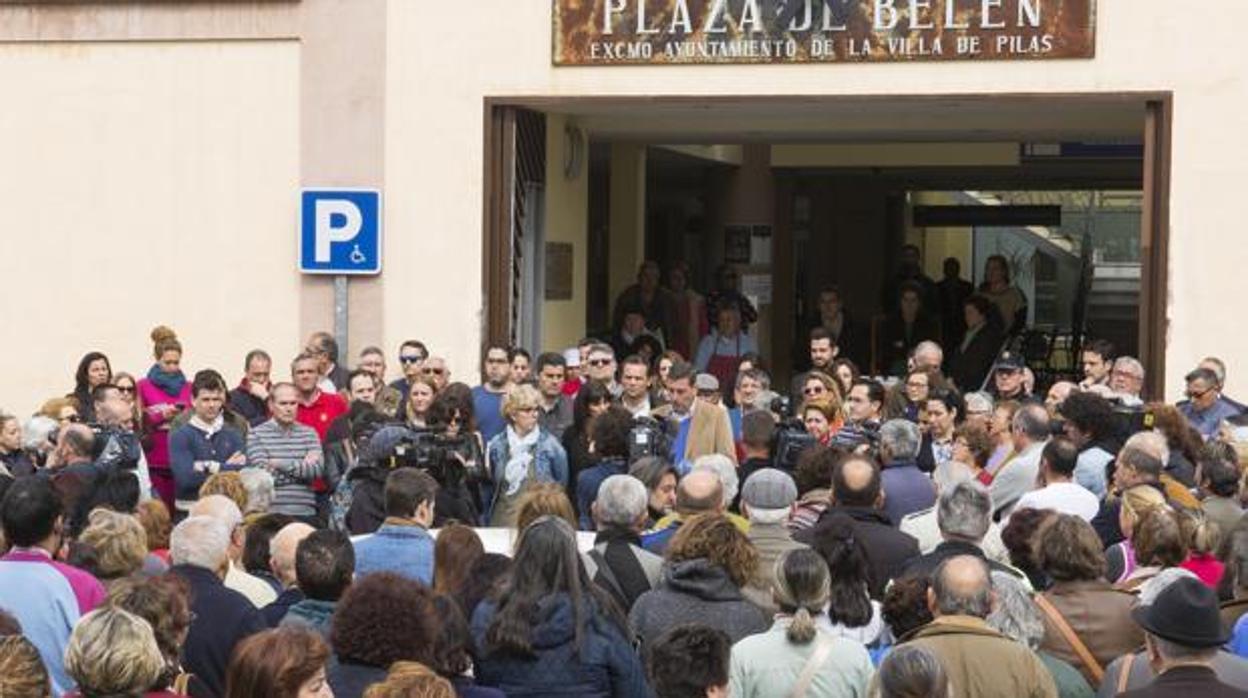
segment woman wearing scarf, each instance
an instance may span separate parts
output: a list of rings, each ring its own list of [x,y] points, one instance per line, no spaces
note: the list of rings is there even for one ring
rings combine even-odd
[[[484,519],[490,526],[511,526],[514,522],[514,506],[527,484],[537,482],[554,482],[566,488],[568,484],[568,465],[566,453],[556,438],[539,427],[538,420],[541,396],[537,389],[530,385],[519,385],[508,392],[502,402],[503,415],[507,425],[504,431],[492,438],[487,447],[487,467],[491,481],[482,483],[482,500],[485,508]]]
[[[152,486],[158,496],[164,501],[170,512],[174,511],[174,483],[171,469],[168,442],[170,427],[179,412],[190,407],[191,400],[190,384],[180,367],[182,346],[171,329],[162,325],[153,329],[150,335],[154,345],[153,354],[156,362],[149,370],[146,377],[138,382],[138,398],[143,417],[145,453],[150,471]]]

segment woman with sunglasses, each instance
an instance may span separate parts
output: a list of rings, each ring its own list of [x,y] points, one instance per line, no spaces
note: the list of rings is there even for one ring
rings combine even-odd
[[[93,390],[99,386],[109,384],[113,378],[111,365],[107,357],[102,352],[92,351],[83,356],[78,365],[75,376],[75,390],[68,396],[73,398],[78,402],[79,412],[85,422],[95,422]]]
[[[78,423],[82,422],[77,400],[71,397],[58,397],[47,400],[41,407],[38,414],[56,421],[60,428],[72,423]]]
[[[137,381],[133,375],[127,372],[118,372],[113,379],[113,384],[121,394],[122,398],[131,408],[131,421],[120,425],[124,428],[136,430],[142,426],[142,416],[137,403]]]
[[[573,406],[573,421],[570,427],[565,430],[561,443],[567,456],[569,476],[569,491],[574,493],[579,472],[589,467],[593,459],[589,449],[589,436],[594,419],[607,411],[611,403],[611,397],[608,387],[596,381],[591,381],[586,383],[578,393]]]

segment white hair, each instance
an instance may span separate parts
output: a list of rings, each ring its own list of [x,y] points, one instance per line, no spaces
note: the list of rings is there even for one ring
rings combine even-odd
[[[42,445],[46,443],[53,432],[58,428],[57,420],[41,415],[36,415],[26,420],[22,427],[23,439],[23,448],[27,450],[37,450]]]
[[[737,467],[730,458],[721,454],[714,453],[699,457],[694,461],[693,470],[704,470],[715,473],[719,478],[723,486],[724,502],[725,507],[729,506],[736,498],[739,488],[739,477],[737,473]]]
[[[298,543],[316,530],[311,526],[301,522],[292,522],[279,530],[270,541],[270,558],[274,573],[284,582],[295,580],[295,563]]]
[[[245,468],[239,471],[240,478],[248,496],[246,514],[257,513],[267,513],[271,505],[275,486],[273,475],[264,468]]]
[[[893,462],[912,461],[916,459],[920,453],[922,437],[917,425],[909,420],[901,419],[893,419],[884,423],[879,430],[879,438],[882,449],[887,449],[889,456]]]
[[[995,406],[994,401],[991,395],[982,391],[976,391],[965,394],[964,403],[968,412],[972,411],[990,413],[994,410]]]
[[[230,534],[242,524],[243,516],[236,503],[224,495],[208,495],[201,498],[192,505],[189,512],[190,516],[204,516],[212,518],[224,524]]]
[[[1139,605],[1151,605],[1162,592],[1174,583],[1185,578],[1199,579],[1194,573],[1186,569],[1176,567],[1164,569],[1140,586]]]
[[[748,517],[751,522],[755,522],[761,524],[779,524],[787,522],[790,516],[791,512],[790,508],[774,509],[764,509],[752,507],[748,507]]]
[[[614,526],[631,527],[645,514],[648,501],[648,495],[645,485],[638,479],[630,475],[617,474],[604,479],[597,492],[596,507],[598,522],[605,526]]]
[[[933,341],[927,340],[919,343],[915,348],[912,355],[917,359],[920,355],[930,355],[934,358],[937,365],[943,363],[943,350],[939,344]]]
[[[215,571],[223,566],[228,558],[228,552],[230,544],[230,529],[219,519],[208,516],[189,516],[173,529],[170,539],[170,556],[172,564],[195,566]]]
[[[967,465],[952,460],[937,465],[933,474],[933,479],[939,490],[944,491],[959,483],[968,481],[974,478],[971,468]]]
[[[1155,431],[1142,431],[1134,434],[1127,439],[1120,451],[1137,450],[1157,459],[1163,467],[1169,462],[1170,450],[1165,436]]]

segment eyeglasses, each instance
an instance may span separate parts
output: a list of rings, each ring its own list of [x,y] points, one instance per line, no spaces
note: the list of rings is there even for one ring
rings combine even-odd
[[[81,417],[77,414],[65,416],[60,418],[59,421],[63,422],[76,423],[81,423]]]
[[[399,359],[400,363],[405,364],[409,364],[418,363],[425,360],[426,357],[418,355],[408,355],[404,356],[400,356]]]
[[[803,395],[813,395],[822,394],[826,393],[827,389],[821,385],[815,386],[807,387],[803,389]]]
[[[590,359],[587,363],[592,366],[597,367],[602,367],[607,366],[613,363],[612,359],[601,358],[599,359]]]
[[[133,394],[136,392],[136,388],[133,386],[115,386],[118,391],[124,393],[128,393]]]
[[[1216,387],[1210,387],[1203,391],[1197,392],[1189,389],[1185,391],[1185,396],[1190,400],[1196,400],[1204,398],[1207,395],[1216,390]]]
[[[445,369],[443,368],[424,367],[421,372],[425,375],[436,375],[440,376],[445,373]]]
[[[535,413],[539,410],[537,406],[528,406],[516,408],[516,412],[523,413]]]

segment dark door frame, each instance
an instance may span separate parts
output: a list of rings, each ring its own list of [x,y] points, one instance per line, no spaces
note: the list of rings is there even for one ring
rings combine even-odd
[[[1115,100],[1144,105],[1141,116],[1144,144],[1143,214],[1140,234],[1142,265],[1139,359],[1146,369],[1145,394],[1156,399],[1164,398],[1166,345],[1168,333],[1169,212],[1173,94],[1169,92],[1114,92],[887,95],[844,95],[598,96],[489,96],[484,99],[482,274],[482,343],[505,342],[511,335],[510,281],[511,249],[510,193],[514,187],[515,155],[515,112],[522,108],[552,112],[573,111],[579,106],[609,107],[623,110],[685,105],[726,106],[752,100],[765,100],[772,110],[783,110],[786,104],[859,103],[910,101],[918,105],[950,99],[987,104],[996,101],[1034,102],[1038,109],[1052,109],[1066,103]],[[795,332],[789,300],[782,291],[792,286],[792,279],[776,279],[775,333]],[[777,211],[773,258],[779,263],[790,235],[785,212]]]

